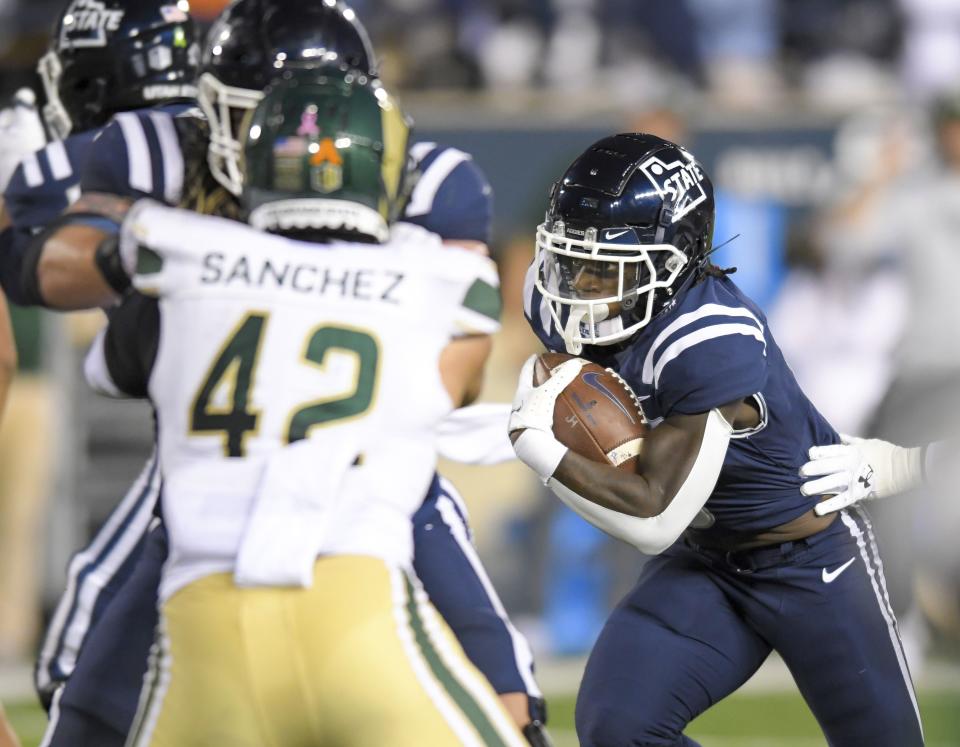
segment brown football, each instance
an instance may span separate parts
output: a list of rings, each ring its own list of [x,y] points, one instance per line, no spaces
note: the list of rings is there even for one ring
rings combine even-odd
[[[643,439],[649,432],[634,393],[620,377],[594,363],[587,363],[556,400],[553,425],[556,438],[567,447],[589,459],[610,464],[629,471],[635,471]],[[560,353],[546,353],[538,356],[534,369],[534,384],[538,385],[549,379],[554,368],[576,356]]]

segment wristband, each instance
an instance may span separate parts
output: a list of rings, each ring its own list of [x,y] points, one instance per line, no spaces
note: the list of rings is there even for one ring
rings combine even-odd
[[[514,449],[519,459],[536,472],[545,483],[553,475],[567,451],[567,447],[562,444],[550,433],[530,428],[526,428],[514,443]]]
[[[130,279],[125,270],[120,256],[118,235],[112,234],[103,239],[97,247],[94,259],[97,267],[106,282],[113,290],[122,295],[130,286]]]

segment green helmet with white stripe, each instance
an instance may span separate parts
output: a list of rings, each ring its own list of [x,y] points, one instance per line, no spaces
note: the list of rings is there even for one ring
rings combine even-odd
[[[410,124],[391,95],[377,81],[360,71],[329,67],[310,70],[290,70],[272,82],[245,124],[243,206],[249,223],[258,229],[312,240],[338,238],[384,242],[405,200]]]

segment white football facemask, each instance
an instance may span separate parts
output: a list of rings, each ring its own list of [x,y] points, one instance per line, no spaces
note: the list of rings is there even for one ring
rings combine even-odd
[[[242,193],[244,180],[242,166],[243,145],[234,130],[234,117],[231,112],[238,110],[246,114],[255,109],[263,97],[263,91],[226,86],[210,73],[203,73],[198,82],[197,100],[209,123],[208,163],[211,173],[220,184],[237,197]],[[242,117],[236,117],[238,124]]]
[[[56,140],[63,140],[69,135],[73,128],[72,119],[62,102],[59,95],[59,85],[63,69],[60,58],[55,51],[49,51],[40,58],[37,65],[37,72],[43,86],[46,102],[42,108],[42,114],[50,136]]]
[[[563,222],[555,221],[551,228],[545,222],[538,227],[536,240],[537,288],[546,301],[555,326],[561,332],[567,351],[575,355],[580,354],[583,345],[611,345],[628,338],[650,322],[654,314],[655,291],[672,287],[689,262],[687,255],[671,244],[620,244],[597,241],[597,230],[588,228],[583,239],[567,237]]]

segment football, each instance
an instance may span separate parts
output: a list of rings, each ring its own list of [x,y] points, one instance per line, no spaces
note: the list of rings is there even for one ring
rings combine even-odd
[[[554,411],[553,429],[555,437],[567,447],[589,459],[610,464],[624,470],[635,471],[643,440],[649,431],[645,419],[633,391],[621,377],[594,363],[587,363],[576,377],[557,398]],[[539,385],[548,379],[556,367],[576,356],[560,353],[546,353],[538,356],[534,368],[534,384]]]

